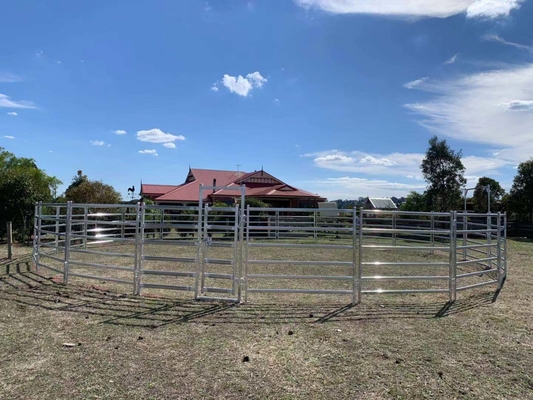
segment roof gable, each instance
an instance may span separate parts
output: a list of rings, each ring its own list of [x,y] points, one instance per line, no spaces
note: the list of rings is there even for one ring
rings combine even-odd
[[[262,184],[277,185],[284,184],[283,182],[263,170],[256,171],[247,174],[234,182],[237,184],[248,184],[246,183],[255,184],[257,183]]]

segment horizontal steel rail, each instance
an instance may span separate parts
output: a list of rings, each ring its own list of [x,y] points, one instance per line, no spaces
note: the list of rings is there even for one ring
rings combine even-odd
[[[69,275],[75,277],[84,278],[103,281],[107,281],[122,284],[133,285],[133,282],[119,279],[101,276],[96,276],[90,275],[71,272],[70,271]]]
[[[144,270],[142,271],[144,275],[166,276],[183,277],[194,277],[196,276],[196,272],[189,272],[173,271],[151,270]]]
[[[248,279],[300,279],[307,280],[305,279],[314,280],[352,280],[354,276],[340,276],[318,275],[282,275],[276,274],[278,275],[260,274],[248,274]]]
[[[362,279],[368,281],[373,281],[396,280],[449,280],[449,275],[443,276],[444,275],[438,276],[440,275],[434,276],[424,276],[420,275],[410,276],[401,276],[403,275],[391,276],[376,275],[374,276],[362,276]]]
[[[194,287],[190,286],[165,285],[161,284],[146,283],[142,283],[139,285],[143,288],[162,289],[168,290],[185,291],[195,291]]]
[[[182,262],[191,263],[196,262],[196,258],[194,257],[172,257],[156,256],[152,256],[144,255],[143,254],[142,259],[146,261],[153,261],[174,262]]]
[[[249,243],[247,247],[256,247],[261,248],[270,247],[270,248],[274,247],[279,248],[277,247],[294,248],[303,248],[326,249],[351,249],[354,247],[351,245],[341,245],[319,244],[298,244],[276,243]]]
[[[445,288],[447,289],[413,289],[397,290],[391,289],[393,290],[384,289],[366,290],[362,290],[363,295],[364,294],[400,294],[423,293],[448,293],[449,289]]]
[[[126,267],[110,265],[103,264],[97,263],[86,262],[84,261],[70,260],[69,263],[71,265],[76,265],[90,267],[98,268],[102,269],[117,270],[130,272],[134,272],[132,267]]]
[[[41,262],[39,262],[38,265],[39,267],[43,267],[47,269],[55,272],[59,274],[63,274],[65,272],[62,270],[60,270],[50,266]],[[41,255],[43,255],[42,253]]]
[[[310,294],[342,294],[351,295],[353,290],[323,290],[301,289],[279,289],[257,288],[248,289],[248,293],[287,293]]]
[[[378,261],[374,262],[362,262],[362,265],[367,266],[449,266],[449,263],[445,262],[383,262]]]
[[[111,252],[92,250],[83,249],[75,248],[71,248],[70,252],[74,253],[78,253],[96,255],[115,257],[134,258],[134,254],[125,253]]]
[[[483,270],[467,273],[457,275],[457,278],[462,278],[474,276],[482,276],[482,275],[490,273],[497,272],[497,268],[492,268],[494,269]]]
[[[280,264],[301,265],[305,265],[326,266],[351,266],[353,262],[341,261],[305,261],[283,260],[248,260],[248,264],[254,265],[267,264]]]
[[[492,281],[488,281],[470,285],[461,287],[457,287],[457,291],[460,291],[472,289],[488,285],[498,284],[498,280],[490,280]]]

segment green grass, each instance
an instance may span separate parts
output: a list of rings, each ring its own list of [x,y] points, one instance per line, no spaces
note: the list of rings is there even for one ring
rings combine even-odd
[[[159,291],[139,298],[130,295],[126,287],[102,281],[77,280],[66,286],[56,282],[53,273],[35,274],[28,257],[0,265],[0,399],[165,399],[188,398],[236,399],[347,398],[384,399],[524,399],[533,398],[533,243],[509,241],[508,279],[497,300],[492,286],[460,293],[457,303],[446,305],[447,296],[429,294],[365,296],[358,306],[349,306],[350,298],[306,295],[270,295],[251,297],[249,304],[237,305],[193,301],[189,292],[178,293]],[[271,253],[262,251],[258,257],[305,257],[309,259],[329,259],[332,255],[319,252],[288,254],[278,251]],[[409,256],[413,261],[424,256],[416,252],[400,256],[392,252],[382,252],[379,256],[382,260]],[[271,273],[289,273],[286,266],[266,265]],[[309,285],[299,280],[288,285]],[[63,347],[66,342],[77,344],[71,348]]]

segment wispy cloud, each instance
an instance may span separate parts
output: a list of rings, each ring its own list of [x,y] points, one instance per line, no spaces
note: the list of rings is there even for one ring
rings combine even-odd
[[[157,151],[154,149],[149,149],[145,150],[139,150],[138,153],[142,154],[146,154],[155,156],[157,157],[158,155]]]
[[[176,148],[176,145],[173,143],[164,143],[163,146],[169,148]]]
[[[424,77],[407,83],[403,85],[405,88],[409,89],[413,89],[420,86],[421,85],[428,80],[428,77]]]
[[[420,123],[433,132],[461,140],[492,146],[500,153],[499,158],[515,163],[529,158],[533,152],[533,143],[530,136],[533,131],[533,116],[531,112],[533,97],[531,90],[533,86],[533,63],[522,65],[510,65],[501,69],[472,74],[454,79],[426,83],[419,88],[434,94],[433,98],[427,101],[404,105],[421,117]]]
[[[296,4],[306,8],[314,8],[337,14],[374,14],[379,15],[417,18],[430,17],[445,18],[454,15],[465,13],[468,18],[483,18],[487,19],[508,16],[511,11],[520,7],[521,0],[410,0],[388,0],[374,1],[352,0],[295,0]]]
[[[118,135],[123,135],[127,134],[127,131],[119,129],[120,130],[115,130],[111,132],[114,133]]]
[[[35,54],[38,58],[41,58],[43,55],[43,50],[37,50]]]
[[[240,96],[247,97],[252,90],[256,88],[260,88],[268,81],[258,71],[248,74],[244,77],[240,75],[238,77],[225,74],[220,82],[216,82],[211,88],[211,90],[218,91],[220,85],[222,85],[228,89],[232,93],[234,93]]]
[[[306,182],[306,187],[315,192],[319,193],[331,200],[338,199],[355,199],[359,197],[373,196],[377,197],[384,196],[405,196],[411,191],[423,191],[426,186],[424,182],[419,182],[411,184],[380,179],[369,179],[347,176],[331,178],[321,180]]]
[[[508,41],[499,36],[495,34],[487,34],[482,37],[483,40],[488,41],[496,42],[505,45],[514,47],[522,50],[526,50],[532,52],[533,52],[533,46],[530,46],[517,43]]]
[[[505,103],[501,103],[500,106],[508,110],[513,111],[532,111],[533,109],[533,100],[515,100]]]
[[[14,74],[8,73],[4,73],[0,72],[0,83],[8,83],[17,82],[21,82],[24,80],[19,76]]]
[[[104,141],[94,140],[90,140],[90,143],[95,146],[102,146],[106,143]]]
[[[176,141],[182,141],[186,138],[182,135],[174,135],[170,133],[166,133],[157,128],[154,128],[149,130],[141,130],[137,132],[136,136],[139,141],[153,143],[162,144],[164,145],[168,143],[172,143]]]
[[[11,100],[9,96],[0,93],[0,107],[7,108],[31,109],[33,109],[37,108],[33,102],[23,100],[17,101]]]
[[[387,154],[368,153],[360,151],[352,151],[350,152],[335,150],[326,151],[304,154],[303,157],[313,158],[313,162],[316,167],[342,172],[349,172],[369,175],[390,176],[401,176],[411,179],[422,180],[420,166],[425,156],[423,153],[401,153],[399,152]],[[494,173],[500,168],[509,164],[506,160],[495,156],[493,157],[465,156],[461,158],[466,170],[466,174],[471,175]]]
[[[7,112],[7,115],[14,116],[18,116],[18,113],[16,112]]]
[[[14,140],[15,138],[15,137],[10,135],[6,135],[2,137],[5,137],[3,138]]]
[[[451,64],[455,63],[459,55],[459,53],[457,53],[450,58],[451,59],[446,60],[444,64],[448,65]]]

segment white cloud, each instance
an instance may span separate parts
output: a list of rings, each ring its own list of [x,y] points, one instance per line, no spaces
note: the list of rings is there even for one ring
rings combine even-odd
[[[15,101],[11,100],[9,96],[0,93],[0,107],[9,108],[31,109],[33,109],[38,108],[32,102],[28,101],[20,100],[22,101]]]
[[[505,103],[501,103],[500,106],[508,110],[513,111],[529,111],[533,110],[533,100],[515,100]]]
[[[474,18],[494,18],[509,15],[510,11],[520,7],[520,3],[524,0],[378,0],[295,0],[297,5],[307,8],[315,8],[337,14],[371,14],[404,17],[431,17],[444,18],[466,12],[467,17]]]
[[[458,53],[454,55],[453,55],[450,59],[446,60],[445,63],[447,65],[455,63],[459,55],[459,53]]]
[[[214,83],[212,87],[211,88],[212,91],[218,92],[219,88],[218,87],[218,83]]]
[[[380,179],[369,179],[347,176],[335,178],[328,178],[325,180],[321,180],[306,182],[306,187],[313,192],[317,192],[322,196],[326,197],[331,200],[342,198],[343,199],[355,199],[360,196],[364,197],[369,196],[379,197],[384,196],[396,196],[398,197],[405,196],[411,191],[421,191],[425,190],[426,186],[424,182],[414,184],[410,184],[398,182],[393,182]]]
[[[147,154],[152,155],[157,157],[158,155],[157,151],[153,149],[149,149],[151,150],[139,150],[138,153],[143,154]]]
[[[36,51],[35,55],[40,58],[41,57],[43,56],[43,51],[41,50],[37,50],[39,51]]]
[[[275,103],[279,103],[281,101],[277,98],[275,98],[274,101]]]
[[[106,143],[104,141],[94,140],[90,140],[90,143],[95,146],[102,146]]]
[[[411,153],[393,153],[385,155],[379,154],[370,154],[365,152],[357,151],[346,152],[337,150],[332,150],[313,153],[304,154],[304,157],[312,157],[316,167],[344,172],[354,172],[375,175],[398,175],[402,176],[411,175],[416,175],[420,173],[420,165],[425,154]]]
[[[8,112],[7,115],[14,116],[18,116],[18,113],[16,112]]]
[[[418,87],[428,80],[428,77],[424,77],[407,83],[403,85],[405,88],[409,89],[413,89]]]
[[[169,148],[176,148],[176,145],[173,143],[164,143],[163,146]]]
[[[165,133],[158,128],[154,128],[149,130],[142,130],[138,131],[136,136],[138,140],[143,142],[158,143],[171,143],[177,141],[185,140],[185,137],[181,135],[174,135],[169,133]]]
[[[232,76],[225,74],[221,82],[223,86],[229,89],[231,93],[234,93],[240,96],[247,97],[251,90],[255,88],[261,88],[267,81],[258,71],[248,74],[244,77],[240,75],[238,77]],[[211,89],[216,91],[219,90],[216,83]],[[217,90],[213,89],[215,86]]]
[[[533,143],[531,139],[533,130],[533,113],[529,112],[533,99],[533,63],[519,66],[514,65],[501,69],[478,73],[444,81],[434,81],[422,85],[420,89],[433,93],[433,98],[422,103],[406,104],[406,107],[422,117],[420,123],[431,131],[457,139],[492,146],[500,152],[499,158],[513,163],[529,159],[533,153]]]
[[[371,154],[359,151],[346,152],[335,150],[305,154],[304,153],[303,157],[313,158],[314,165],[320,168],[342,172],[349,172],[369,175],[390,176],[400,176],[411,179],[419,180],[423,179],[421,173],[420,166],[426,154],[419,153],[400,153],[398,152],[384,155],[382,154]],[[509,164],[509,160],[494,155],[491,157],[467,156],[462,156],[462,161],[465,168],[465,175],[482,175],[497,174],[498,169]]]
[[[10,135],[5,135],[4,138],[13,140],[14,138],[15,140],[15,137]]]
[[[482,37],[483,40],[496,42],[505,45],[514,47],[522,50],[526,50],[532,52],[533,52],[533,46],[530,46],[517,43],[508,41],[495,34],[487,34]]]
[[[520,4],[525,0],[476,0],[473,4],[468,7],[467,12],[467,17],[474,18],[480,18],[491,19],[509,15],[512,10],[520,7]]]
[[[22,82],[22,78],[17,75],[8,73],[0,73],[0,83],[7,83],[18,82]]]
[[[127,134],[127,131],[119,129],[119,130],[112,131],[112,133],[114,133],[118,135],[122,135]]]

